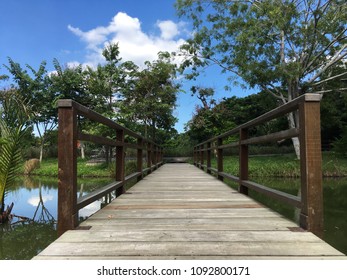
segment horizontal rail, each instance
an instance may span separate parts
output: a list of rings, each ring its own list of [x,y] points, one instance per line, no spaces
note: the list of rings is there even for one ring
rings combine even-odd
[[[300,220],[300,226],[313,232],[320,236],[323,228],[323,211],[321,162],[320,117],[320,104],[321,96],[318,94],[305,94],[297,98],[248,122],[237,127],[222,134],[211,138],[195,146],[193,154],[194,164],[198,167],[205,170],[209,173],[213,172],[221,180],[226,179],[239,183],[239,192],[248,194],[248,188],[282,202],[301,209]],[[300,141],[301,197],[296,196],[282,192],[254,182],[249,180],[249,155],[248,146],[251,145],[285,140],[297,137]],[[261,136],[249,137],[248,133],[249,129],[281,117],[286,117],[288,113],[297,114],[299,121],[299,128],[291,128]],[[238,177],[223,171],[223,150],[236,147],[239,151],[239,172]],[[217,168],[211,168],[211,150],[217,150]],[[238,136],[239,140],[228,143],[222,143],[233,135]]]
[[[258,144],[283,140],[292,138],[300,136],[299,135],[299,129],[295,128],[291,129],[289,129],[287,130],[269,134],[267,135],[256,137],[255,137],[240,141],[240,144],[243,145]]]
[[[285,203],[293,206],[299,208],[301,207],[301,201],[300,197],[296,196],[277,190],[270,188],[254,182],[250,181],[244,181],[244,180],[240,182],[242,185],[248,187],[246,188],[252,189],[258,192],[266,195],[271,198],[276,199]]]
[[[117,197],[125,192],[125,184],[131,180],[135,179],[140,180],[146,175],[159,167],[163,162],[163,149],[151,140],[147,139],[131,130],[72,100],[68,99],[58,100],[59,129],[58,134],[58,166],[59,170],[58,203],[58,234],[60,235],[67,230],[75,228],[78,224],[78,210],[114,191]],[[111,147],[115,147],[116,151],[115,158],[115,182],[109,184],[82,197],[77,199],[77,140],[81,141],[90,142]],[[87,119],[106,126],[110,128],[115,134],[111,137],[106,137],[85,133],[78,130],[77,119],[78,116],[82,116]],[[125,154],[127,148],[137,150],[137,154],[136,159],[137,167],[137,171],[125,177],[125,165],[126,159]],[[143,159],[144,155],[147,160],[147,166],[144,166]],[[135,139],[136,143],[130,143]],[[131,140],[128,142],[124,139]]]
[[[116,181],[107,185],[96,190],[85,195],[84,196],[77,199],[77,209],[79,210],[87,206],[97,200],[103,197],[107,194],[123,186],[123,182],[121,181]]]

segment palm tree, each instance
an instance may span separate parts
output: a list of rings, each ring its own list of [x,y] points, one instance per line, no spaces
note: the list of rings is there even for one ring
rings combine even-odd
[[[23,141],[29,127],[29,114],[26,108],[25,102],[20,97],[15,90],[1,91],[0,102],[0,177],[0,221],[8,218],[3,216],[2,218],[5,207],[5,200],[6,190],[13,185],[16,176],[19,168],[22,162],[22,151]]]

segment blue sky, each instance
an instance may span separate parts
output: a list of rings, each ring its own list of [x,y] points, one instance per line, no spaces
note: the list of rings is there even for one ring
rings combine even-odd
[[[177,17],[174,7],[174,0],[37,0],[0,0],[0,74],[8,74],[2,64],[7,64],[7,57],[11,57],[15,61],[20,63],[23,67],[27,64],[37,69],[42,60],[47,61],[49,71],[53,69],[52,62],[55,57],[62,64],[71,65],[80,64],[96,65],[103,62],[101,51],[106,42],[119,42],[120,54],[124,61],[131,60],[140,65],[147,60],[151,61],[157,58],[157,51],[175,51],[187,38],[192,30],[188,23]],[[237,88],[231,92],[225,92],[226,77],[220,74],[218,69],[211,69],[203,75],[193,84],[201,86],[212,87],[216,90],[216,99],[220,99],[225,96],[244,96],[248,93]],[[178,106],[174,115],[180,120],[176,125],[177,131],[182,132],[186,122],[190,120],[195,107],[200,101],[190,96],[189,89],[193,83],[183,82],[186,93],[180,93],[178,99]]]

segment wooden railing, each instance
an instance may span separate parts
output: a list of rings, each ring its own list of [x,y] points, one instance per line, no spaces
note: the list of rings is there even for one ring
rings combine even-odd
[[[129,181],[133,179],[141,180],[145,175],[150,173],[162,164],[163,152],[162,148],[153,142],[105,117],[70,99],[58,100],[58,115],[59,121],[58,144],[58,181],[58,234],[60,235],[67,230],[72,229],[78,226],[78,210],[114,191],[117,197],[125,192],[125,184]],[[116,148],[115,166],[116,170],[115,181],[91,193],[80,198],[77,198],[77,146],[78,140],[91,142]],[[77,121],[79,115],[87,119],[104,125],[114,130],[115,140],[105,137],[87,134],[79,131]],[[135,173],[125,176],[125,148],[137,149],[137,170]],[[134,140],[135,143],[130,143],[125,141],[126,136]],[[147,158],[147,167],[144,166],[143,156]]]
[[[240,192],[248,195],[248,188],[268,196],[301,209],[299,222],[301,227],[313,232],[318,235],[322,234],[323,224],[323,202],[322,179],[321,134],[320,133],[320,100],[321,98],[319,94],[305,94],[292,101],[225,133],[201,143],[194,147],[194,164],[210,173],[214,172],[221,181],[225,178],[238,183]],[[249,145],[277,141],[288,138],[299,137],[300,145],[300,160],[301,196],[296,196],[273,189],[256,183],[249,180],[249,172],[248,168],[249,162]],[[249,129],[265,123],[282,116],[298,110],[299,122],[299,128],[290,129],[256,137],[249,137]],[[239,172],[238,177],[232,174],[225,173],[223,169],[223,150],[235,147],[239,149]],[[211,168],[211,154],[213,150],[217,150],[217,168]],[[224,141],[234,135],[238,136],[238,141],[227,143]]]

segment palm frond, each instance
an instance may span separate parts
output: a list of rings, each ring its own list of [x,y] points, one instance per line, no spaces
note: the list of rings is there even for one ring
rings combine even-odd
[[[4,121],[0,119],[1,142],[0,149],[0,205],[3,205],[4,201],[5,191],[13,185],[21,163],[22,163],[21,144],[24,134],[25,136],[26,131],[25,127],[21,126],[15,129],[9,129]]]
[[[22,144],[24,137],[28,131],[29,115],[25,105],[27,103],[18,95],[16,91],[8,91],[1,101],[0,116],[0,210],[3,210],[6,190],[13,185],[17,174],[22,162]]]

